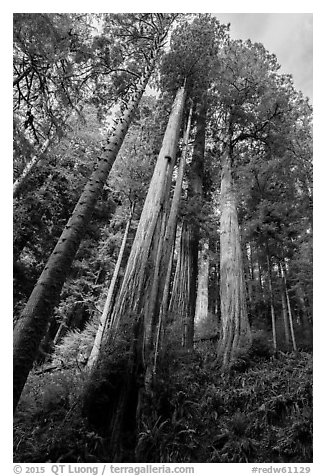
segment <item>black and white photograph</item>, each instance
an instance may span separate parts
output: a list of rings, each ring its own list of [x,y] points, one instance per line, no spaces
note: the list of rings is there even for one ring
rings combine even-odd
[[[55,474],[170,473],[205,474],[205,466],[216,475],[228,475],[225,463],[238,468],[236,474],[313,473],[313,62],[313,13],[104,13],[26,12],[12,14],[13,94],[13,207],[13,473]]]

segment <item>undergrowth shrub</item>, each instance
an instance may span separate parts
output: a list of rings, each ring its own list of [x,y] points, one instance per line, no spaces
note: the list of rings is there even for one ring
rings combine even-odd
[[[199,351],[191,355],[181,351],[175,351],[166,356],[165,365],[161,370],[162,386],[158,385],[154,397],[156,403],[155,414],[155,421],[145,423],[139,435],[138,446],[138,461],[185,462],[312,462],[312,357],[306,353],[269,355],[271,348],[264,335],[258,334],[250,351],[240,357],[246,361],[246,368],[234,369],[228,374],[213,373],[212,366],[205,365],[205,360]],[[253,359],[248,365],[248,354]]]
[[[75,369],[66,369],[40,374],[32,371],[24,388],[14,419],[14,462],[73,462],[94,461],[98,460],[99,444],[87,428],[81,414],[80,407],[80,397],[85,381],[85,374]],[[93,456],[95,451],[98,456]]]
[[[274,352],[269,336],[265,331],[261,330],[252,330],[252,341],[250,347],[241,347],[236,350],[234,354],[230,363],[229,370],[231,373],[238,372],[243,372],[247,370],[252,366],[254,362],[262,361],[268,359],[272,356]]]
[[[167,350],[164,357],[158,364],[155,383],[147,410],[139,415],[136,427],[127,414],[124,420],[128,435],[135,435],[136,441],[131,440],[130,458],[134,458],[139,462],[166,462],[170,463],[201,462],[296,462],[312,462],[312,354],[302,352],[285,354],[281,352],[268,356],[271,348],[262,333],[254,338],[252,348],[237,355],[238,367],[233,367],[232,372],[221,374],[215,366],[216,359],[215,348],[207,355],[199,345],[196,351],[189,351],[172,347]],[[125,388],[133,389],[123,411],[137,404],[138,383],[133,381],[126,387],[122,380],[130,363],[134,361],[134,350],[126,344],[130,341],[124,333],[107,361],[110,365],[106,375],[99,372],[99,377],[90,389],[87,373],[76,366],[54,371],[41,373],[36,369],[31,373],[21,398],[14,421],[15,462],[111,462],[108,437],[90,425],[83,412],[86,392],[98,411],[98,418],[105,422],[109,412],[118,407]],[[94,387],[103,402],[94,402]],[[110,386],[109,392],[103,383]]]
[[[273,355],[274,351],[270,338],[269,334],[265,331],[261,330],[252,330],[252,341],[250,349],[250,354],[251,358],[259,358],[268,359]]]
[[[56,365],[60,365],[64,364],[65,366],[74,365],[78,365],[82,366],[86,364],[92,349],[98,325],[98,319],[93,317],[86,325],[83,331],[77,329],[69,330],[60,343],[55,346],[52,358],[52,362]]]

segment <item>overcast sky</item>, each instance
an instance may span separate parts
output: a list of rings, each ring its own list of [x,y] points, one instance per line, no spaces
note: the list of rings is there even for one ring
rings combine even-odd
[[[291,73],[293,76],[295,87],[301,91],[312,100],[313,95],[312,86],[312,66],[313,62],[312,45],[313,40],[312,27],[312,14],[308,13],[216,13],[215,16],[223,23],[231,23],[230,31],[231,37],[244,40],[249,39],[253,41],[262,43],[268,51],[275,54],[281,67],[281,72],[287,73]]]

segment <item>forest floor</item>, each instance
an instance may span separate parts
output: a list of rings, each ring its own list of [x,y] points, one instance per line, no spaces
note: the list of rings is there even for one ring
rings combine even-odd
[[[220,374],[214,360],[214,350],[210,342],[204,342],[196,346],[195,352],[175,351],[168,356],[168,363],[160,372],[156,387],[155,406],[149,419],[143,421],[137,439],[138,443],[135,453],[126,457],[128,462],[163,462],[167,463],[186,462],[230,463],[253,462],[312,462],[312,354],[308,352],[270,354],[269,350],[259,343],[250,353],[239,355],[228,374]],[[82,393],[88,374],[79,368],[72,368],[40,373],[40,369],[35,369],[28,379],[14,421],[14,462],[110,462],[110,456],[106,450],[106,439],[89,427],[81,409]]]

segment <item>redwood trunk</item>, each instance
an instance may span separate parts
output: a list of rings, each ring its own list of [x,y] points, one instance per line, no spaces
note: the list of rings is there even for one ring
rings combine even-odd
[[[251,333],[247,313],[245,290],[245,286],[240,239],[236,201],[231,172],[231,157],[230,150],[226,149],[222,156],[221,202],[220,235],[220,288],[221,310],[222,334],[218,346],[218,353],[222,361],[222,367],[227,368],[238,349],[243,349],[249,347],[251,342]]]
[[[193,254],[191,248],[193,244],[191,227],[189,226],[188,222],[184,221],[182,226],[179,250],[178,255],[177,265],[175,273],[169,310],[169,314],[173,317],[173,333],[178,336],[181,331],[181,342],[183,347],[190,348],[193,346],[194,329],[194,318],[195,296],[191,294],[191,285],[194,281],[194,270],[191,258]]]
[[[219,237],[210,238],[209,241],[210,262],[209,281],[208,305],[208,309],[214,316],[218,323],[220,315],[219,288]]]
[[[164,328],[166,323],[171,274],[172,273],[173,255],[176,233],[178,213],[182,190],[183,179],[186,163],[190,130],[192,115],[192,106],[190,110],[186,129],[184,133],[182,150],[176,183],[172,200],[171,207],[164,237],[164,246],[162,251],[162,255],[160,263],[159,276],[159,283],[155,290],[156,294],[154,297],[155,301],[155,305],[153,308],[154,320],[157,321],[157,315],[159,315],[155,338],[154,364],[153,371],[155,372],[157,358],[160,340],[164,334]],[[154,331],[151,335],[154,336]]]
[[[175,325],[181,325],[182,329],[182,345],[189,349],[193,347],[194,329],[194,323],[196,308],[198,265],[199,231],[199,227],[197,223],[183,222],[180,244],[180,247],[169,312],[170,314],[174,314],[174,319],[177,321]],[[205,146],[206,106],[205,97],[197,109],[196,132],[189,176],[188,201],[192,200],[194,206],[200,207],[202,199],[202,187],[203,165]]]
[[[110,449],[115,455],[124,432],[124,422],[127,413],[132,425],[136,425],[137,413],[142,412],[144,401],[144,385],[146,389],[147,368],[152,365],[151,360],[153,349],[148,345],[151,341],[150,334],[153,330],[153,324],[148,308],[152,306],[152,302],[148,302],[148,298],[151,294],[151,287],[156,285],[158,276],[156,264],[161,257],[162,239],[165,227],[164,222],[167,191],[171,184],[172,171],[174,166],[185,97],[185,88],[180,88],[176,96],[147,195],[125,272],[123,281],[112,312],[111,318],[114,324],[112,335],[106,335],[101,346],[99,357],[93,369],[84,400],[84,409],[87,413],[91,423],[100,427],[103,423],[101,415],[108,415],[108,404],[104,403],[106,398],[109,403],[109,414],[106,424],[106,429],[111,435]],[[92,421],[93,415],[101,420]],[[125,386],[127,382],[133,382],[129,385]],[[100,394],[100,401],[96,399]],[[132,408],[129,406],[132,399]]]
[[[162,226],[163,209],[166,205],[166,192],[169,187],[176,153],[182,114],[185,98],[185,89],[181,87],[177,94],[166,130],[162,146],[153,175],[145,202],[128,262],[118,301],[113,311],[115,323],[115,329],[118,329],[120,320],[122,316],[130,316],[130,313],[138,312],[142,312],[144,305],[144,294],[145,279],[148,283],[148,261],[151,256],[151,250],[154,248],[159,249],[160,245],[160,239],[165,230]],[[152,259],[159,259],[157,255]]]

